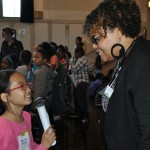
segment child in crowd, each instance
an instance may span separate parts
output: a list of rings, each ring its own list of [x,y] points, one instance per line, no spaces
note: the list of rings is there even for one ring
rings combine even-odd
[[[87,48],[86,45],[86,44],[87,43],[83,42],[83,38],[79,36],[78,35],[75,39],[75,45],[76,43],[75,48],[82,47],[84,50],[85,53]]]
[[[57,47],[57,51],[58,65],[57,70],[56,68],[57,75],[54,80],[53,85],[53,101],[52,106],[53,110],[54,118],[55,121],[60,120],[62,115],[65,115],[67,110],[65,100],[64,102],[65,90],[65,79],[66,75],[67,63],[64,58],[64,47],[61,45]],[[65,67],[66,65],[66,69]]]
[[[24,106],[28,105],[32,102],[31,97],[31,91],[29,87],[29,85],[26,81],[25,76],[20,73],[14,70],[6,69],[8,70],[4,70],[0,71],[0,124],[0,139],[1,143],[0,145],[0,149],[5,150],[16,150],[20,149],[33,150],[46,150],[51,146],[55,139],[56,139],[55,134],[51,127],[48,128],[44,133],[42,137],[42,140],[40,145],[36,144],[33,140],[31,126],[31,118],[29,113],[24,111],[23,112]]]
[[[53,71],[57,71],[56,70],[58,67],[58,58],[56,54],[57,52],[57,44],[54,42],[50,42],[50,46],[51,56],[49,63],[51,66]]]
[[[88,70],[88,60],[86,56],[84,56],[85,53],[83,48],[81,47],[77,47],[74,52],[74,56],[73,56],[71,61],[70,62],[71,67],[71,71],[73,74],[76,84],[76,85],[73,89],[74,104],[75,108],[75,115],[79,116],[80,119],[82,123],[84,123],[88,122],[88,104],[87,106],[88,94],[89,81]]]
[[[8,55],[2,59],[1,66],[1,70],[10,69],[16,69],[18,67],[19,63],[19,57],[17,55],[13,54],[10,54]]]
[[[29,50],[25,50],[21,52],[20,55],[19,62],[20,60],[21,66],[18,66],[16,69],[17,71],[22,73],[22,75],[23,73],[27,80],[27,78],[28,74],[31,69],[30,64],[31,64],[32,54]]]
[[[67,61],[65,49],[63,45],[59,45],[57,49],[57,55],[59,62],[63,64],[65,68],[65,71],[67,71],[68,67],[68,61]]]
[[[34,72],[32,83],[33,99],[34,102],[37,98],[42,97],[44,100],[45,98],[45,106],[48,113],[50,117],[51,123],[52,124],[53,119],[53,115],[51,111],[52,95],[52,89],[53,77],[54,79],[56,75],[52,70],[50,66],[50,65],[46,64],[49,62],[49,51],[45,50],[36,50],[33,56],[33,61],[35,65],[39,67],[39,69]],[[38,121],[39,131],[40,139],[41,137],[43,132],[43,128],[40,121]],[[39,120],[39,116],[37,119]]]

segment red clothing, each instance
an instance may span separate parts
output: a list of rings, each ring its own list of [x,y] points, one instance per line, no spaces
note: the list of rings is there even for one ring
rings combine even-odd
[[[57,70],[58,66],[58,57],[55,55],[53,55],[50,60],[49,64],[51,65],[55,65]]]
[[[64,66],[66,70],[68,68],[68,64],[66,60],[63,58],[58,61],[61,62]]]

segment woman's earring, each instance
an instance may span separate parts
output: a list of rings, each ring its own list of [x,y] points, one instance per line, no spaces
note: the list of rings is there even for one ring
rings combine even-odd
[[[118,43],[116,44],[114,44],[111,49],[111,54],[115,59],[119,59],[125,56],[125,49],[123,45]],[[117,47],[120,47],[119,54],[118,56],[115,56],[113,51],[115,51],[113,50]]]

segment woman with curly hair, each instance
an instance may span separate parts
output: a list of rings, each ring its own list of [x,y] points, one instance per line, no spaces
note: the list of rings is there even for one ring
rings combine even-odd
[[[135,1],[127,0],[114,0],[112,1],[105,1],[99,4],[86,18],[84,29],[84,34],[88,36],[93,42],[93,46],[97,45],[96,46],[98,50],[102,60],[106,62],[116,59],[117,63],[112,76],[111,80],[104,91],[102,97],[102,104],[104,112],[105,117],[102,121],[104,128],[104,135],[106,143],[108,150],[150,150],[150,91],[150,47],[150,41],[144,39],[140,36],[141,24],[141,16],[139,8]]]

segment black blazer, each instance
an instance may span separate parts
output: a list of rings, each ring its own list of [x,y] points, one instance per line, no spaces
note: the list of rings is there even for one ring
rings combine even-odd
[[[116,84],[115,87],[114,92],[111,97],[109,102],[108,107],[105,118],[104,133],[108,150],[150,150],[150,42],[143,39],[143,38],[139,37],[135,42],[128,55],[116,80]]]

